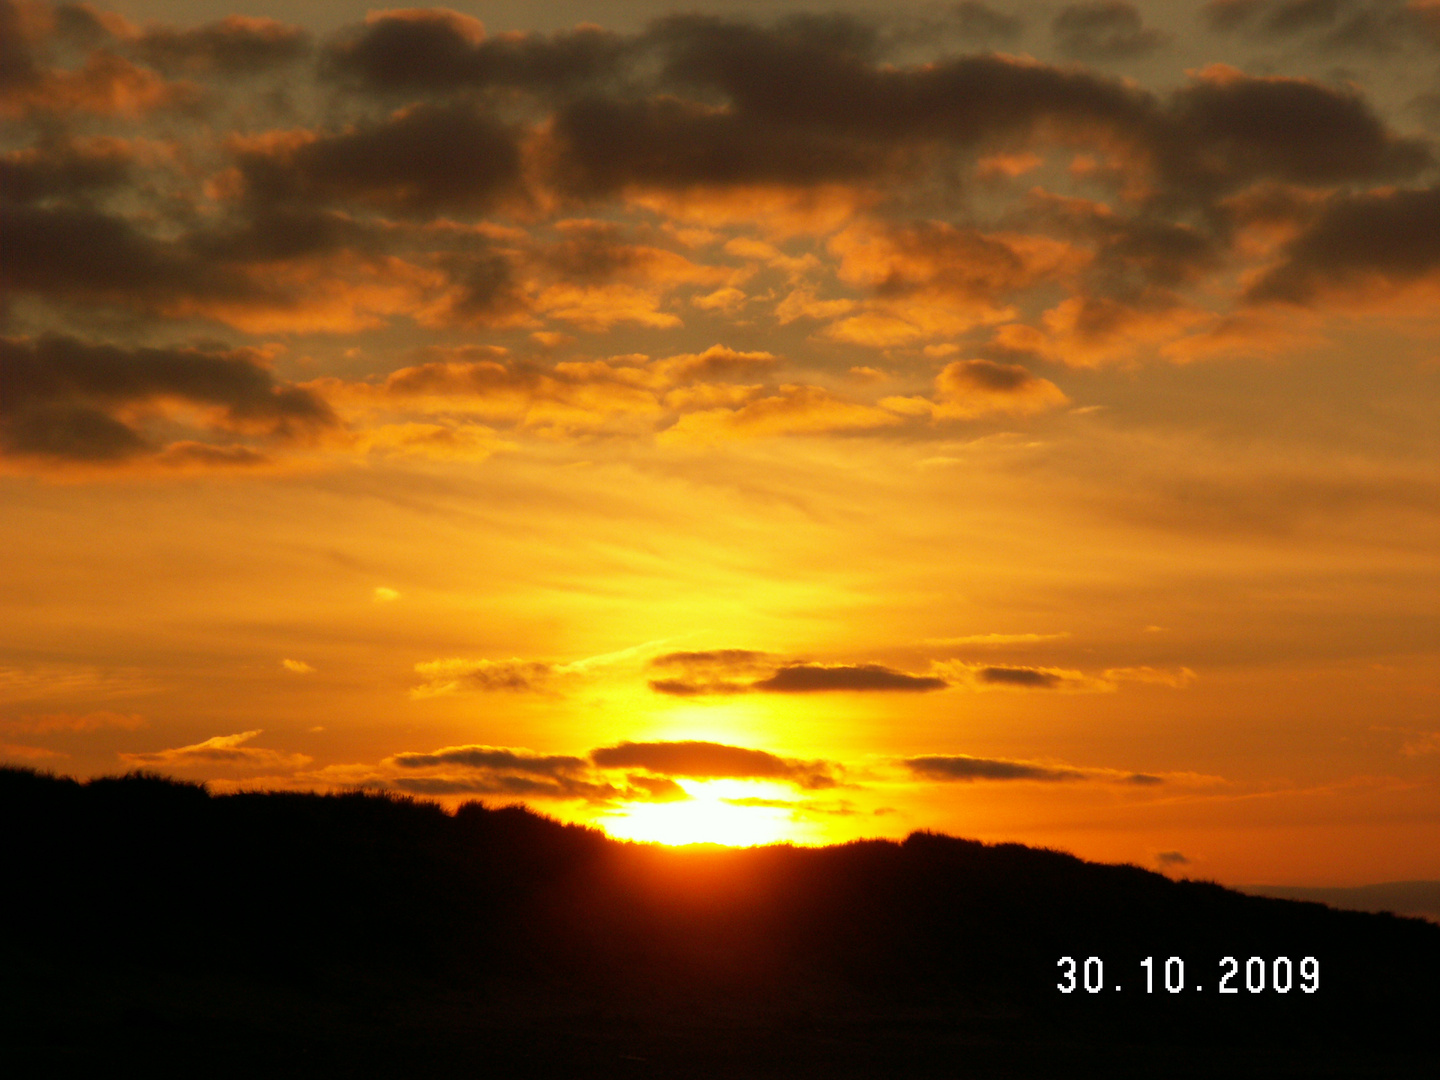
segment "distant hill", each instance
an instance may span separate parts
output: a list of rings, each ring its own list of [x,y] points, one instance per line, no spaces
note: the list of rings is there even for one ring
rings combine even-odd
[[[110,1071],[121,1060],[141,1061],[155,1075],[181,1069],[211,1076],[1141,1077],[1433,1075],[1439,1061],[1431,1033],[1439,999],[1440,925],[1267,898],[1013,844],[992,845],[928,833],[824,848],[678,849],[624,843],[517,808],[442,807],[393,795],[257,793],[212,796],[199,786],[144,774],[79,782],[22,769],[0,769],[0,909],[7,932],[0,946],[0,1047],[37,1074]]]
[[[1266,885],[1244,886],[1241,891],[1255,895],[1324,903],[1340,909],[1374,912],[1388,912],[1399,915],[1425,918],[1440,924],[1440,881],[1420,880],[1379,883],[1355,887],[1305,887]]]

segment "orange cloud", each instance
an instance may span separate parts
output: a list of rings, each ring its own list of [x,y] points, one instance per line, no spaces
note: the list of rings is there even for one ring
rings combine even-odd
[[[781,386],[775,395],[754,400],[736,409],[709,409],[685,414],[672,426],[659,434],[656,440],[664,444],[709,444],[730,439],[785,434],[811,434],[842,430],[860,430],[892,425],[900,422],[900,418],[886,410],[840,399],[820,387],[790,384]]]
[[[286,754],[280,751],[244,745],[263,731],[256,730],[225,736],[217,736],[196,744],[153,752],[119,753],[120,759],[128,764],[139,766],[160,766],[169,768],[222,767],[237,769],[280,769],[291,771],[302,768],[311,762],[312,758],[299,754]]]

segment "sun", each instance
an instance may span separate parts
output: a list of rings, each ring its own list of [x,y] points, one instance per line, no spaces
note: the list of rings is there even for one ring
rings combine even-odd
[[[772,797],[771,786],[741,781],[681,782],[690,799],[663,803],[630,803],[620,813],[602,822],[603,829],[614,838],[675,845],[710,843],[732,846],[749,846],[786,842],[805,842],[805,831],[785,799]]]

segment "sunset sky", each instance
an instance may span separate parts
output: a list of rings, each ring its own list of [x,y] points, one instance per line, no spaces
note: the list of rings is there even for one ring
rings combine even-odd
[[[817,8],[736,0],[697,7],[624,0],[374,10],[349,2],[0,3],[0,758],[81,777],[142,768],[234,788],[337,790],[361,783],[426,797],[514,802],[640,840],[820,843],[926,829],[1035,844],[1230,884],[1354,885],[1440,874],[1440,0],[1213,0],[1209,3],[919,3]]]

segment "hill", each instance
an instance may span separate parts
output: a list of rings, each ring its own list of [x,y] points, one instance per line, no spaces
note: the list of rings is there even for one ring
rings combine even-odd
[[[8,1059],[42,1071],[107,1071],[122,1059],[216,1075],[843,1077],[1202,1076],[1386,1076],[1427,1074],[1439,1061],[1429,1034],[1440,998],[1440,925],[1262,897],[1013,844],[991,845],[929,833],[822,848],[676,849],[623,843],[519,809],[467,804],[454,813],[397,795],[258,793],[211,796],[203,787],[144,774],[79,782],[22,769],[0,769],[0,862],[5,878],[0,1032]]]

